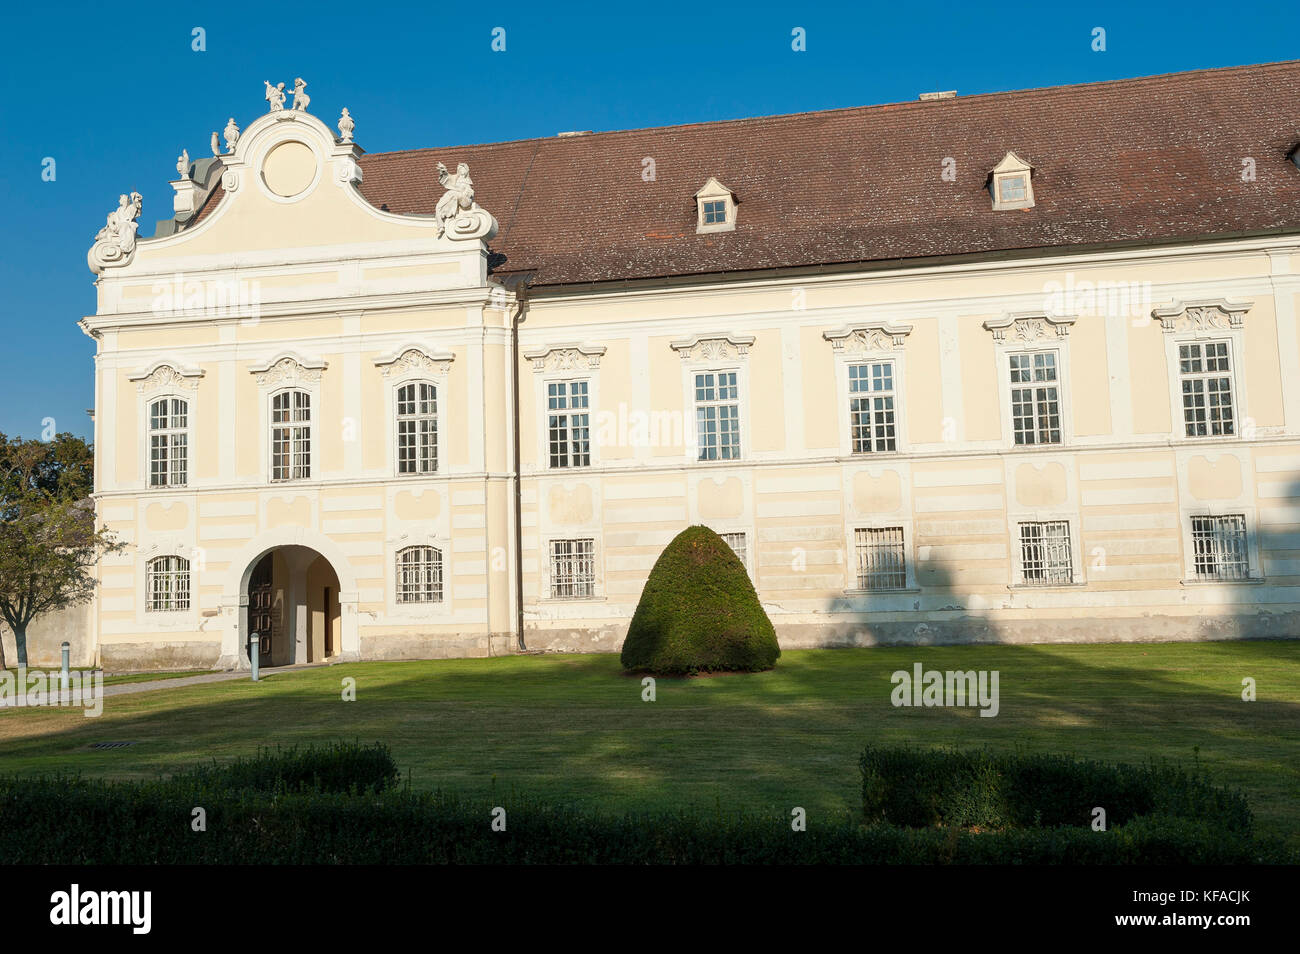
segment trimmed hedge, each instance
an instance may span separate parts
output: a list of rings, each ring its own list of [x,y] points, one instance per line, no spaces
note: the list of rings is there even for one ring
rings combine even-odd
[[[377,745],[267,753],[226,766],[205,767],[150,782],[111,782],[64,777],[0,778],[0,864],[564,864],[744,864],[763,863],[852,864],[1230,864],[1295,861],[1276,843],[1254,842],[1245,831],[1226,830],[1203,819],[1141,816],[1105,834],[1074,825],[1013,829],[992,836],[958,828],[911,829],[889,824],[861,825],[846,817],[829,820],[812,815],[806,832],[791,831],[789,814],[685,811],[618,815],[548,805],[512,795],[486,800],[393,787],[387,748]],[[507,809],[505,832],[492,830],[493,810],[499,804]],[[206,831],[193,831],[194,808],[206,810]]]
[[[175,786],[218,789],[223,788],[274,793],[307,792],[326,792],[351,794],[378,793],[393,787],[401,779],[398,767],[387,747],[379,742],[367,747],[356,743],[335,742],[319,746],[259,751],[255,757],[195,767],[173,775],[169,783]]]
[[[676,675],[713,671],[759,671],[773,668],[780,653],[775,631],[757,596],[746,569],[729,545],[717,534],[705,526],[691,526],[677,535],[663,551],[648,577],[621,651],[621,663],[626,670]]]
[[[1199,824],[1208,825],[1211,831],[1250,838],[1254,823],[1245,797],[1174,765],[1135,766],[1074,759],[1062,756],[868,746],[860,758],[863,810],[866,821],[918,828],[937,826],[999,830],[1066,826],[1090,829],[1094,807],[1105,808],[1108,828],[1139,826],[1149,839],[1156,837],[1156,829],[1190,832]]]

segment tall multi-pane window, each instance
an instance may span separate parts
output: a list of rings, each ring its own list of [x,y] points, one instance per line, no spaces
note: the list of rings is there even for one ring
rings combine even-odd
[[[411,546],[398,551],[396,558],[396,599],[398,603],[428,603],[441,602],[443,598],[443,575],[442,552],[433,546]]]
[[[587,381],[554,381],[547,383],[549,460],[551,468],[582,467],[590,465],[589,387]]]
[[[1014,440],[1017,445],[1061,443],[1061,422],[1057,357],[1056,352],[1010,354],[1011,410]]]
[[[275,482],[311,478],[311,396],[305,391],[293,390],[280,392],[272,397],[271,437],[272,451],[271,479]]]
[[[1235,434],[1231,368],[1228,342],[1195,342],[1179,345],[1179,365],[1185,432],[1186,437],[1231,435]]]
[[[857,585],[860,590],[882,590],[903,589],[906,585],[906,565],[903,527],[883,527],[879,528],[860,528],[855,530],[855,547],[857,559]]]
[[[703,372],[694,374],[698,460],[731,460],[740,458],[740,428],[737,372]]]
[[[853,454],[897,450],[894,366],[892,362],[875,362],[864,364],[853,364],[848,367],[852,448]]]
[[[590,597],[594,595],[595,576],[594,539],[558,539],[550,542],[550,590],[552,598],[569,598]]]
[[[398,387],[396,391],[396,447],[397,469],[399,474],[420,474],[437,472],[438,463],[437,440],[437,397],[435,385],[427,382],[411,382]]]
[[[1073,564],[1069,526],[1068,521],[1035,521],[1020,523],[1020,536],[1022,571],[1022,581],[1026,584],[1038,585],[1067,584],[1073,582]]]
[[[187,484],[188,428],[188,402],[180,398],[168,397],[151,402],[149,408],[150,455],[150,485],[156,487],[183,487]]]
[[[162,612],[185,611],[190,608],[190,562],[177,555],[166,555],[149,560],[146,565],[146,610],[150,612]]]
[[[1200,578],[1219,580],[1234,580],[1249,578],[1249,566],[1247,552],[1247,532],[1244,514],[1192,516],[1191,522],[1195,575]]]

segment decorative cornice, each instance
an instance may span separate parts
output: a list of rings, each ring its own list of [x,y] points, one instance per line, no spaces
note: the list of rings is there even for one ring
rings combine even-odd
[[[874,322],[870,323],[847,325],[837,330],[823,332],[823,338],[831,343],[833,350],[838,353],[861,353],[896,350],[903,347],[907,336],[913,329],[912,325],[896,325],[889,322]]]
[[[401,377],[411,375],[428,375],[447,376],[455,354],[448,352],[432,352],[421,347],[412,345],[400,348],[374,360],[374,364],[382,369],[384,377]]]
[[[670,346],[679,353],[683,360],[715,360],[745,357],[755,340],[755,336],[727,335],[698,336],[672,342]]]
[[[1014,342],[1035,342],[1040,340],[1061,339],[1068,337],[1070,328],[1077,320],[1076,316],[1063,316],[1031,312],[1025,313],[1008,313],[997,319],[990,319],[983,322],[983,327],[992,333],[995,341],[1004,342],[1009,339]]]
[[[1172,306],[1153,309],[1152,317],[1160,322],[1163,332],[1170,333],[1180,330],[1207,331],[1240,329],[1243,325],[1244,314],[1254,305],[1253,301],[1231,303],[1223,299],[1214,299],[1188,302],[1175,302]]]
[[[136,382],[137,392],[144,393],[173,389],[196,390],[204,372],[196,368],[181,366],[166,362],[157,362],[146,370],[128,375],[128,380]]]
[[[321,373],[327,366],[325,362],[308,360],[291,353],[285,353],[263,365],[251,367],[250,371],[256,377],[258,386],[263,388],[298,384],[315,384],[320,381]]]
[[[568,343],[523,351],[523,356],[531,361],[534,372],[561,370],[598,369],[601,357],[606,353],[606,347],[573,343]]]

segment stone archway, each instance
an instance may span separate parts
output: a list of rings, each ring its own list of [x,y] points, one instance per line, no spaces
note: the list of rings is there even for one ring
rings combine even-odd
[[[221,665],[231,669],[249,667],[247,646],[250,634],[250,606],[259,625],[269,620],[272,627],[269,642],[261,643],[269,652],[258,661],[271,667],[329,660],[347,661],[359,658],[356,578],[347,559],[330,539],[295,526],[265,533],[244,548],[233,562],[222,598],[224,623]],[[258,591],[250,602],[250,587]]]

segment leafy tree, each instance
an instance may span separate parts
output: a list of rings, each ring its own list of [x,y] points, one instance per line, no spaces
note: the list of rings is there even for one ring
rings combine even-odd
[[[9,438],[0,432],[0,616],[14,632],[18,666],[27,665],[27,629],[34,619],[52,610],[89,601],[95,586],[94,567],[102,554],[122,548],[108,531],[96,528],[93,500],[93,452],[83,439],[64,433],[47,442]],[[0,669],[7,664],[0,644]]]
[[[780,653],[774,628],[759,600],[745,568],[730,546],[708,527],[692,526],[678,534],[660,555],[647,580],[622,649],[621,660],[624,669],[672,674],[708,671],[759,671],[773,668]]]

